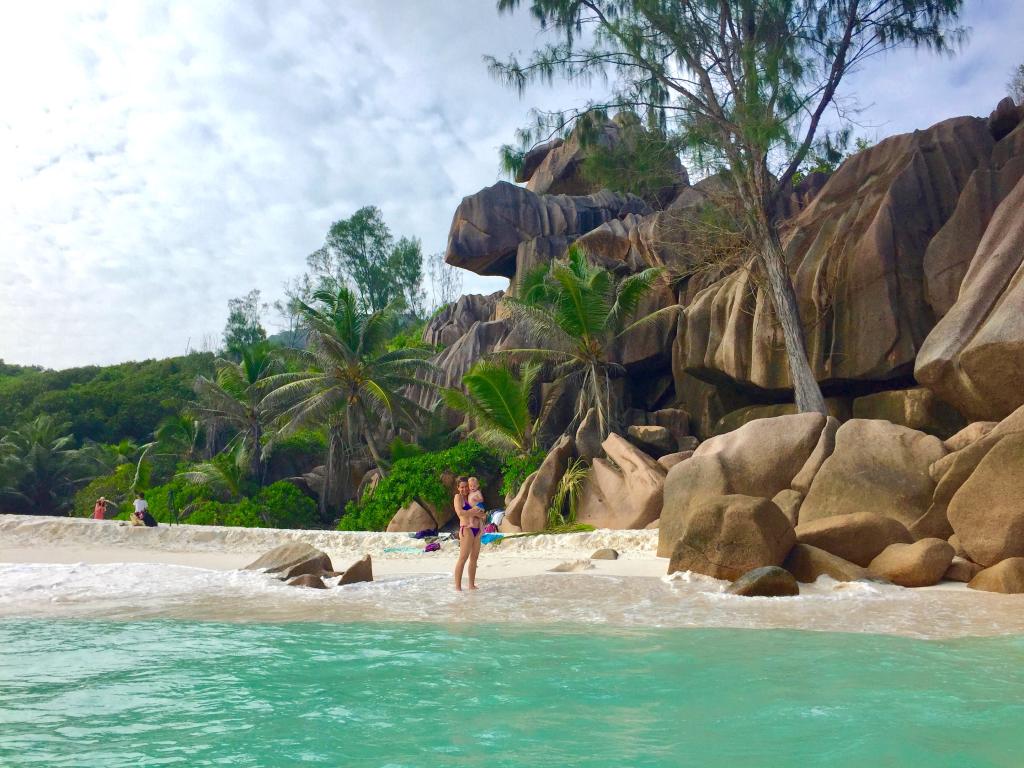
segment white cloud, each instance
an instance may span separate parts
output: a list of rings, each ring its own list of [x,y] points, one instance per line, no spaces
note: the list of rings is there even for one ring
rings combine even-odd
[[[317,0],[266,3],[147,0],[108,2],[70,0],[60,3],[4,5],[0,22],[0,208],[0,358],[57,367],[177,354],[223,328],[227,300],[258,286],[268,298],[278,294],[283,280],[303,270],[305,254],[318,247],[330,223],[369,203],[379,205],[396,234],[420,235],[427,250],[443,250],[452,213],[461,198],[498,179],[496,149],[526,122],[530,106],[552,107],[584,102],[587,95],[564,85],[531,90],[522,101],[488,76],[480,57],[533,48],[538,36],[527,13],[499,17],[490,0],[348,4]],[[854,84],[875,102],[864,119],[881,124],[880,135],[927,125],[947,116],[991,110],[1017,54],[1009,41],[1020,40],[1021,6],[1006,1],[971,3],[975,39],[962,57],[947,62],[905,53],[871,65]],[[466,290],[493,290],[504,281],[466,275]]]

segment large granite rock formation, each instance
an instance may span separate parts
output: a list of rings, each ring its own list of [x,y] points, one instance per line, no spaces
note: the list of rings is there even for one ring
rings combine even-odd
[[[846,160],[807,207],[791,221],[785,246],[806,331],[811,365],[821,382],[888,381],[904,378],[913,370],[916,354],[935,321],[924,295],[924,255],[930,241],[951,216],[973,171],[989,162],[994,142],[984,119],[967,117],[948,120],[922,131],[892,137]],[[739,270],[699,292],[686,308],[683,367],[705,376],[724,376],[745,385],[771,391],[791,387],[781,336],[771,317],[770,302],[750,270]]]
[[[669,556],[688,525],[688,521],[698,508],[717,497],[740,494],[769,500],[781,491],[790,487],[808,463],[819,467],[824,458],[820,455],[828,446],[816,452],[827,424],[823,415],[812,413],[757,420],[734,432],[709,439],[700,445],[690,458],[669,469],[666,481],[660,527],[658,552],[660,556]]]
[[[504,294],[499,291],[489,295],[475,294],[463,295],[456,301],[443,308],[438,314],[431,318],[424,329],[422,340],[427,344],[446,347],[451,346],[470,330],[475,323],[495,320],[499,302]]]
[[[661,513],[666,472],[664,467],[618,435],[613,433],[601,444],[608,459],[593,459],[591,471],[582,489],[577,516],[577,521],[601,528],[626,529],[642,529],[657,519]]]
[[[610,119],[594,117],[585,125],[577,125],[566,140],[556,139],[534,148],[526,154],[522,167],[516,178],[516,182],[526,182],[526,188],[538,194],[588,195],[599,191],[598,186],[588,178],[583,169],[584,160],[592,153],[594,148],[629,150],[637,145],[637,141],[646,137],[646,132],[636,115],[628,112],[620,112]],[[688,182],[686,170],[676,156],[669,179],[664,188],[655,192],[649,202],[663,206],[669,203]]]
[[[947,310],[924,342],[916,361],[915,377],[972,419],[1002,419],[1024,402],[1024,268],[1024,123],[997,145],[992,166],[976,173],[972,195],[965,195],[960,204],[965,211],[952,238],[961,242],[937,252],[935,260],[945,262],[948,287],[934,287],[936,305]],[[969,265],[955,259],[971,254]],[[962,280],[956,280],[966,266]],[[1003,154],[1008,156],[1000,166]]]
[[[944,540],[933,538],[925,538],[910,544],[892,544],[871,561],[867,569],[871,575],[905,587],[921,587],[934,585],[940,581],[953,561],[954,549]]]
[[[859,566],[866,567],[885,549],[894,544],[908,544],[913,542],[913,538],[905,526],[894,519],[871,512],[864,511],[826,517],[808,522],[801,522],[794,530],[798,542],[827,552]]]
[[[680,537],[674,544],[667,572],[690,571],[722,579],[736,580],[748,571],[767,566],[781,566],[795,541],[792,527],[778,508],[768,499],[735,494],[715,497],[696,506],[689,515]]]
[[[630,213],[649,213],[651,209],[639,198],[632,195],[620,195],[605,190],[589,196],[538,195],[527,189],[503,181],[463,199],[456,211],[450,230],[446,255],[447,263],[484,275],[515,277],[517,251],[536,239],[553,237],[574,239],[611,219]]]
[[[946,450],[939,438],[885,421],[854,419],[842,425],[836,434],[835,449],[815,475],[800,510],[801,524],[831,516],[867,511],[892,518],[909,527],[924,514],[930,504],[935,485],[929,474],[930,465],[946,455]]]
[[[935,471],[937,482],[931,505],[926,515],[932,527],[945,520],[966,554],[972,561],[988,566],[1010,557],[1024,556],[1024,496],[1020,491],[1020,478],[1024,476],[1024,405],[984,435],[946,457]]]

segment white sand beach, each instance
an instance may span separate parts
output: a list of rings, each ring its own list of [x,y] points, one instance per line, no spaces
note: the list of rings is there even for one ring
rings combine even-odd
[[[606,626],[782,628],[893,634],[927,639],[1024,633],[1024,597],[975,592],[956,582],[916,590],[865,582],[838,583],[824,577],[794,598],[743,598],[724,593],[728,583],[689,573],[666,575],[667,561],[656,556],[657,531],[608,531],[527,537],[483,547],[477,592],[458,594],[452,590],[451,573],[457,549],[448,543],[438,553],[423,553],[421,544],[403,534],[223,528],[182,525],[148,529],[83,519],[6,516],[0,518],[0,617],[139,619],[160,618],[229,621],[419,621],[601,625]],[[263,573],[238,570],[267,550],[291,538],[306,541],[328,553],[339,570],[366,554],[372,555],[375,582],[325,590],[295,589]],[[590,560],[591,553],[605,546],[619,551],[619,560]],[[562,564],[568,572],[550,572]]]

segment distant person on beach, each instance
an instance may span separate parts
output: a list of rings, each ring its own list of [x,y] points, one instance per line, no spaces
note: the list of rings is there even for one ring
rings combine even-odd
[[[460,552],[454,571],[455,591],[462,591],[462,580],[463,572],[468,560],[469,589],[473,590],[477,589],[475,581],[481,542],[480,538],[485,516],[482,507],[482,496],[477,485],[481,506],[474,506],[469,479],[465,477],[458,477],[457,492],[453,500],[454,509],[459,519],[459,530]]]
[[[93,513],[93,519],[103,520],[106,516],[107,508],[107,500],[102,496],[95,502]]]
[[[156,527],[158,524],[149,511],[148,504],[144,497],[143,491],[137,491],[134,503],[134,508],[130,520],[133,525],[137,526]]]

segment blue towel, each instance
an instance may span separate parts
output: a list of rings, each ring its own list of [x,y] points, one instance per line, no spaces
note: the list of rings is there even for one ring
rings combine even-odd
[[[488,533],[481,536],[481,544],[487,544],[499,540],[503,538],[504,534],[500,533]]]

